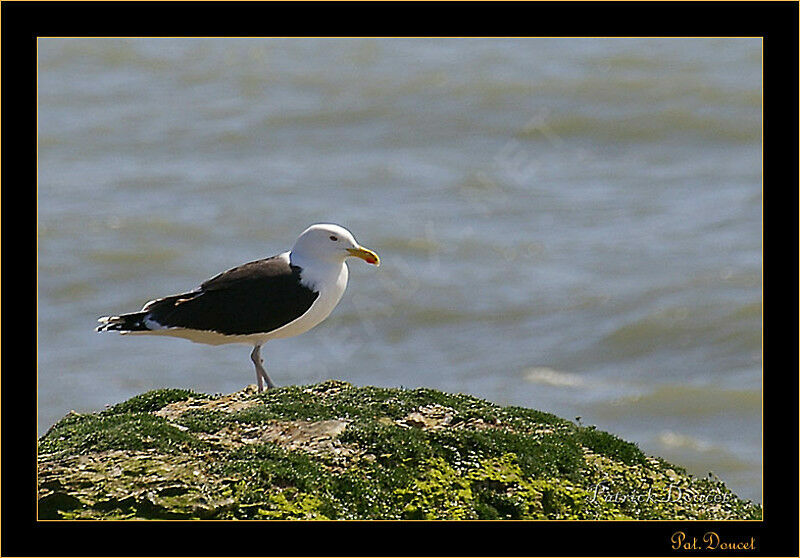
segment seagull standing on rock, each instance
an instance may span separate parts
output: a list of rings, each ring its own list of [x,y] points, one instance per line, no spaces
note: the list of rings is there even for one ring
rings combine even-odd
[[[347,286],[348,276],[347,258],[356,257],[376,266],[381,265],[377,253],[360,245],[349,230],[334,224],[315,224],[306,229],[298,238],[291,250],[268,258],[246,263],[223,272],[207,280],[194,290],[149,301],[138,312],[100,318],[96,331],[117,331],[123,334],[163,335],[184,338],[194,342],[214,345],[239,343],[253,346],[251,357],[255,367],[259,392],[275,386],[264,368],[260,352],[261,346],[269,340],[296,336],[309,330],[323,321],[338,304]]]

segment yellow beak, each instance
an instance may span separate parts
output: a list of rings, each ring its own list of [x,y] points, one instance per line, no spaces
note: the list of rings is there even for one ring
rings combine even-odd
[[[380,259],[378,255],[373,251],[363,247],[356,248],[348,248],[347,251],[353,256],[362,259],[368,263],[378,266],[380,265]]]

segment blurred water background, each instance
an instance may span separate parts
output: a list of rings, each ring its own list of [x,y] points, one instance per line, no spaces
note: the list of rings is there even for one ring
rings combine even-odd
[[[38,428],[40,434],[71,409],[92,412],[152,388],[179,387],[213,393],[230,392],[256,381],[246,346],[208,347],[177,339],[118,336],[93,332],[98,316],[136,310],[150,298],[189,290],[221,270],[288,249],[305,226],[320,221],[341,223],[383,258],[379,270],[353,259],[348,291],[328,321],[306,335],[265,345],[266,365],[277,385],[306,384],[336,377],[359,385],[431,387],[551,412],[614,433],[703,477],[711,470],[743,497],[761,500],[761,42],[757,39],[176,39],[40,39],[38,53],[39,146],[38,221]]]

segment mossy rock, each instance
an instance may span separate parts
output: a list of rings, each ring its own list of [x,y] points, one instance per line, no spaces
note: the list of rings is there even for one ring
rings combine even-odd
[[[338,380],[313,385],[278,388],[258,395],[253,386],[229,395],[213,396],[176,389],[150,391],[95,414],[70,413],[38,440],[39,519],[447,519],[761,519],[762,507],[734,496],[718,478],[694,478],[681,468],[642,453],[637,446],[608,433],[535,410],[500,406],[474,397],[425,389],[396,389],[354,386]]]

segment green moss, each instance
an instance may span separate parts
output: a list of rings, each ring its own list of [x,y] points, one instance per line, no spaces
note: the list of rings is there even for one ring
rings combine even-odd
[[[169,423],[163,418],[146,413],[127,412],[108,415],[103,414],[91,415],[71,415],[56,424],[39,442],[39,453],[63,452],[77,454],[115,449],[138,450],[151,448],[169,453],[203,446],[199,441]]]
[[[106,415],[110,415],[126,413],[144,413],[157,411],[168,404],[193,398],[202,399],[211,399],[211,396],[189,390],[171,388],[154,390],[135,396],[124,402],[115,405],[103,411],[102,414]]]
[[[579,427],[576,432],[576,438],[579,443],[596,453],[605,455],[612,458],[617,459],[629,465],[637,464],[646,465],[646,457],[636,445],[630,442],[625,441],[614,435],[606,432],[597,430],[593,425],[589,427]]]
[[[196,432],[213,433],[219,431],[227,424],[231,422],[229,415],[221,411],[216,410],[196,409],[189,409],[178,418],[177,423],[188,428],[189,432]]]
[[[248,423],[260,423],[272,420],[324,419],[341,418],[366,420],[382,418],[399,419],[423,405],[440,405],[453,411],[455,423],[478,419],[488,422],[496,422],[501,416],[511,416],[501,407],[487,401],[463,394],[450,394],[426,388],[410,389],[367,387],[355,387],[340,381],[329,381],[311,386],[292,386],[266,391],[258,397],[265,405],[248,409],[235,414],[235,420]],[[569,423],[546,413],[532,412],[546,422]]]
[[[310,386],[290,386],[270,390],[256,396],[262,404],[237,411],[224,416],[209,417],[196,413],[197,422],[187,420],[181,423],[192,428],[201,428],[208,432],[221,429],[224,425],[235,423],[253,425],[264,424],[275,421],[347,419],[367,423],[382,419],[399,420],[422,406],[439,405],[452,413],[451,424],[461,424],[476,421],[492,424],[503,422],[528,429],[543,425],[555,425],[565,428],[574,428],[573,424],[548,413],[516,407],[505,408],[484,400],[463,394],[450,394],[426,388],[408,389],[368,387],[355,387],[343,382],[333,380]]]
[[[326,470],[302,453],[288,452],[273,444],[258,444],[233,451],[212,467],[213,472],[225,478],[243,478],[232,486],[232,495],[237,504],[225,514],[240,519],[256,519],[260,518],[301,519],[324,519],[337,513],[327,496],[329,480]]]
[[[436,458],[425,463],[420,477],[415,479],[407,488],[398,488],[393,492],[402,505],[403,518],[408,519],[474,519],[477,515],[473,508],[474,498],[469,481],[459,475],[458,471],[441,458]]]
[[[330,479],[329,492],[332,501],[336,503],[337,510],[334,517],[338,519],[365,519],[370,518],[393,519],[400,519],[402,511],[393,497],[393,487],[404,485],[404,481],[400,481],[392,475],[391,470],[373,464],[349,469],[340,474],[332,475]]]
[[[230,452],[224,461],[218,463],[218,471],[225,476],[235,475],[248,479],[247,489],[254,492],[272,487],[283,488],[292,487],[304,492],[314,491],[324,484],[324,469],[305,454],[287,451],[274,444],[257,444]],[[248,501],[247,491],[240,493],[244,501]]]
[[[626,518],[607,504],[600,504],[597,509],[588,509],[590,494],[578,486],[568,481],[548,479],[532,479],[524,473],[514,454],[505,454],[499,457],[482,460],[476,467],[464,472],[452,467],[444,459],[437,458],[426,463],[419,478],[415,479],[408,488],[397,489],[394,494],[403,504],[403,517],[407,519],[567,519]]]
[[[536,438],[529,435],[501,430],[456,430],[433,432],[431,442],[448,461],[462,467],[469,467],[487,458],[499,457],[506,454],[514,454],[518,456],[520,465],[525,474],[533,477],[560,476],[573,479],[579,478],[583,460],[580,446],[572,439],[554,436],[547,436]]]
[[[328,505],[315,495],[311,494],[293,491],[284,491],[269,495],[265,504],[258,507],[256,516],[261,519],[300,519],[307,520],[314,519],[319,520],[330,519],[323,514]]]
[[[661,458],[647,458],[636,446],[609,433],[582,426],[536,410],[501,406],[470,396],[427,389],[399,389],[352,386],[344,382],[332,381],[315,385],[280,388],[259,395],[250,390],[216,398],[184,390],[158,390],[140,395],[97,414],[72,414],[57,423],[39,442],[40,518],[381,519],[760,519],[761,507],[735,497],[718,478],[696,479]],[[671,491],[693,496],[679,501],[660,501]]]
[[[503,416],[514,425],[524,428],[529,428],[533,425],[545,425],[563,427],[570,429],[574,426],[571,422],[552,414],[532,409],[514,406],[502,407]]]
[[[430,446],[427,435],[424,431],[414,428],[402,428],[395,425],[389,425],[374,421],[351,424],[339,439],[343,442],[355,444],[369,453],[375,456],[379,465],[384,467],[401,468],[410,462],[418,462],[433,456],[435,449]]]
[[[268,391],[258,396],[265,405],[236,413],[235,418],[241,422],[256,423],[272,420],[287,420],[310,419],[320,420],[336,418],[373,418],[379,416],[401,416],[415,405],[406,398],[407,390],[369,387],[353,389],[350,385],[343,382],[332,381],[313,386],[292,386]]]
[[[271,517],[285,519],[298,517],[340,519],[344,518],[355,519],[371,517],[399,517],[399,511],[394,509],[386,482],[393,477],[389,474],[371,475],[372,470],[362,471],[358,474],[351,470],[340,474],[333,474],[304,454],[286,451],[272,444],[260,444],[232,452],[217,467],[218,472],[227,477],[236,477],[248,480],[234,485],[234,496],[239,505],[231,513],[232,517],[243,518]],[[382,473],[387,470],[378,468]]]

